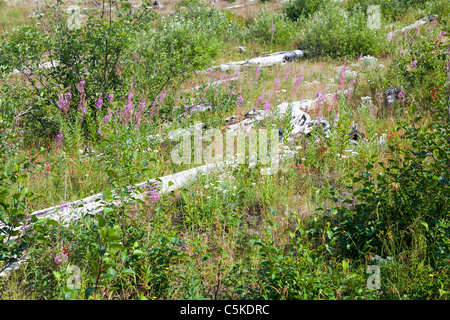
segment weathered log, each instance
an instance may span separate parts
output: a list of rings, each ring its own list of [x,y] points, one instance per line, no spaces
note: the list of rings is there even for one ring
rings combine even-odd
[[[439,16],[437,15],[431,15],[427,17],[425,17],[417,21],[413,24],[407,26],[399,30],[396,30],[391,32],[387,34],[387,39],[389,40],[393,40],[394,36],[399,33],[405,32],[405,31],[413,29],[425,24],[431,22],[437,18]]]
[[[273,53],[268,55],[251,59],[240,61],[235,62],[231,62],[217,66],[212,67],[211,69],[220,69],[221,71],[225,71],[237,69],[243,66],[256,65],[262,67],[271,66],[276,64],[280,64],[292,61],[304,56],[303,50],[295,50],[293,51],[285,51]]]

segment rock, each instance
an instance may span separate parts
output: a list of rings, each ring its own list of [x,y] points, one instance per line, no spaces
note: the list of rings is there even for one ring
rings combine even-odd
[[[244,52],[246,51],[246,47],[242,46],[239,46],[238,48],[239,52],[243,53]]]
[[[282,140],[284,133],[284,131],[280,128],[278,126],[279,135],[279,139]]]
[[[160,1],[157,0],[152,3],[153,7],[160,9],[164,7],[163,6]]]
[[[359,130],[358,129],[357,124],[355,124],[352,129],[350,133],[346,134],[350,136],[349,140],[348,141],[353,144],[357,145],[360,141],[366,141],[365,136],[365,134]]]
[[[398,99],[398,95],[401,91],[400,87],[396,86],[394,87],[389,89],[383,93],[388,103],[392,103],[394,101]]]

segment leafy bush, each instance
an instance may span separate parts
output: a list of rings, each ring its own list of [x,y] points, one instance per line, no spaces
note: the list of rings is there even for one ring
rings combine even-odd
[[[255,40],[265,44],[269,43],[281,45],[289,45],[296,35],[297,31],[297,25],[291,21],[286,19],[283,15],[268,11],[262,11],[258,17],[248,26],[247,37],[248,41]]]
[[[334,58],[346,56],[375,55],[382,53],[385,41],[381,31],[367,28],[367,21],[364,14],[360,11],[355,11],[350,14],[337,6],[332,4],[315,14],[313,18],[306,23],[305,28],[305,35],[302,43],[303,47],[311,56],[319,56],[326,55]]]
[[[310,17],[320,9],[324,2],[323,0],[291,0],[284,4],[283,11],[287,18],[293,21],[298,21],[301,17],[308,18]]]

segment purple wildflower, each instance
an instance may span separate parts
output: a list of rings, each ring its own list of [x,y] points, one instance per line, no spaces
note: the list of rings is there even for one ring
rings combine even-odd
[[[304,80],[304,76],[299,76],[295,82],[295,84],[299,84]]]
[[[108,96],[107,101],[108,103],[112,103],[113,101],[113,94],[110,93]]]
[[[416,68],[417,66],[417,60],[414,60],[411,65],[412,65],[413,68]]]
[[[264,110],[266,111],[270,110],[271,106],[272,105],[268,102],[265,102],[264,105]]]
[[[111,114],[106,114],[103,119],[103,125],[105,125],[107,121],[111,118]]]
[[[272,25],[272,29],[271,27],[270,32],[274,33],[276,30],[274,26],[274,21],[272,21],[271,23]]]
[[[103,103],[102,94],[100,94],[100,96],[96,104],[96,108],[99,109],[102,107]]]
[[[62,253],[61,255],[57,254],[56,255],[54,261],[55,263],[59,265],[63,262],[67,262],[68,260],[68,254]]]
[[[153,189],[151,189],[149,193],[149,197],[153,204],[156,204],[160,199],[160,195],[158,191],[159,190]]]
[[[337,123],[339,119],[339,113],[336,113],[333,120],[333,123]]]
[[[341,88],[345,88],[346,71],[348,68],[346,64],[345,64],[342,69],[341,71],[340,78],[340,82]]]
[[[401,91],[398,93],[398,97],[403,101],[405,100],[404,97],[404,93],[405,92]]]
[[[70,103],[71,97],[72,99],[72,94],[69,92],[67,92],[64,96],[61,94],[59,94],[59,96],[58,107],[61,112],[67,113],[69,109]]]
[[[57,134],[57,135],[55,139],[56,146],[59,150],[62,146],[63,142],[63,135],[61,131]]]

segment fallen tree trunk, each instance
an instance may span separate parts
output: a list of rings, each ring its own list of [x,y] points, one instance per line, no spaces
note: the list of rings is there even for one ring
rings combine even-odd
[[[416,28],[427,23],[431,22],[439,16],[435,15],[430,15],[430,16],[423,18],[415,22],[415,23],[398,30],[393,31],[387,34],[387,39],[389,40],[393,40],[394,36],[399,33]]]
[[[303,50],[294,50],[292,51],[286,51],[273,53],[268,55],[251,59],[235,62],[231,62],[217,66],[211,67],[211,69],[220,69],[221,71],[225,71],[237,69],[243,66],[254,65],[261,67],[271,66],[276,64],[280,64],[292,61],[304,56]]]

